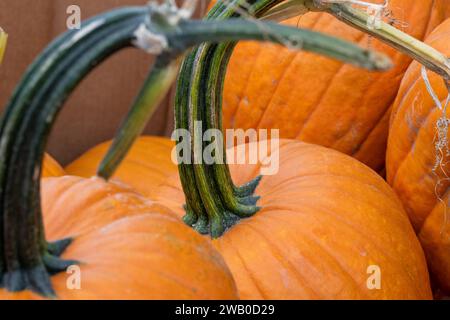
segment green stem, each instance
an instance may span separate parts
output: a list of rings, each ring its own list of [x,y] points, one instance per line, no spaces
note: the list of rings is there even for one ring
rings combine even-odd
[[[319,0],[315,0],[317,8],[317,10],[328,12],[340,20],[366,33],[371,35],[392,47],[416,60],[427,68],[443,77],[445,79],[450,79],[450,60],[440,52],[432,47],[397,29],[384,21],[380,21],[379,26],[372,28],[368,25],[369,15],[363,11],[346,4],[335,4],[321,5]]]
[[[70,243],[71,239],[65,239],[52,243],[46,243],[40,203],[40,185],[41,167],[46,142],[52,126],[64,102],[80,81],[97,65],[118,50],[132,45],[137,27],[146,21],[147,7],[137,8],[126,8],[105,14],[87,21],[81,31],[71,31],[64,34],[50,45],[28,70],[13,96],[2,119],[0,130],[0,285],[10,291],[32,290],[46,297],[56,297],[49,278],[52,274],[62,271],[77,261],[65,260],[57,258]]]
[[[369,27],[370,23],[368,23],[370,17],[366,12],[354,7],[350,4],[325,2],[322,0],[287,0],[282,3],[273,7],[265,13],[263,18],[274,19],[279,21],[297,16],[306,10],[313,11],[327,12],[343,22],[372,36],[384,42],[390,46],[416,60],[429,69],[440,75],[445,79],[450,79],[450,62],[448,58],[437,50],[430,46],[383,21],[379,21],[378,27]]]
[[[124,145],[129,144],[141,130],[148,116],[166,92],[175,76],[177,58],[190,47],[204,41],[216,41],[246,39],[265,39],[269,29],[271,42],[281,41],[274,34],[303,40],[304,46],[320,52],[324,46],[330,49],[330,55],[341,56],[344,60],[349,55],[363,65],[370,65],[376,68],[385,66],[387,60],[376,59],[365,51],[347,43],[307,31],[267,24],[262,30],[260,25],[244,21],[210,22],[194,22],[184,21],[175,27],[165,20],[164,16],[148,7],[136,7],[117,10],[94,18],[84,23],[81,31],[69,31],[53,42],[31,66],[9,102],[0,125],[0,285],[11,291],[32,290],[46,297],[54,297],[55,293],[51,285],[50,276],[77,262],[57,258],[70,243],[71,239],[64,239],[51,244],[46,241],[40,202],[40,179],[45,146],[54,121],[69,95],[88,73],[111,55],[125,47],[141,46],[141,40],[162,41],[156,45],[163,51],[136,102],[136,108],[128,119],[142,118],[126,128],[132,132],[130,139],[125,139]],[[200,232],[212,230],[214,235],[220,235],[231,223],[223,223],[229,216],[223,205],[212,197],[205,197],[204,193],[211,188],[218,189],[209,169],[197,168],[188,172],[183,180],[195,179],[195,185],[186,210],[192,211],[192,218],[185,221],[195,223]],[[190,78],[180,77],[180,82],[186,86],[187,94],[182,99],[178,96],[177,101],[192,104],[202,103],[190,91]],[[183,121],[193,121],[190,109],[179,110],[176,115]],[[138,32],[144,26],[148,33],[141,39]],[[198,108],[197,118],[203,120],[205,112]],[[121,157],[111,157],[113,165],[117,165]],[[201,205],[190,205],[201,200]],[[200,192],[197,188],[198,184],[202,187]]]
[[[203,157],[200,151],[195,147],[203,145],[204,130],[216,128],[221,129],[221,94],[226,65],[232,51],[233,43],[223,44],[215,44],[221,41],[254,40],[269,41],[281,44],[299,43],[301,49],[322,54],[374,70],[384,70],[391,66],[386,57],[364,50],[341,40],[310,31],[265,22],[234,19],[242,12],[248,11],[260,16],[283,1],[263,0],[255,1],[233,0],[231,7],[220,2],[210,11],[208,22],[184,21],[180,22],[175,32],[173,28],[166,31],[169,47],[176,48],[180,51],[203,42],[209,42],[190,53],[182,66],[175,103],[176,128],[187,130],[190,136],[191,163],[180,162],[179,166],[181,181],[186,197],[186,213],[184,221],[202,233],[209,233],[213,237],[218,237],[239,219],[251,216],[259,210],[256,204],[258,198],[252,196],[261,178],[259,177],[244,186],[238,187],[233,184],[224,152],[222,164],[209,165],[195,162]],[[138,115],[147,114],[144,108],[150,110],[155,107],[141,104],[135,104],[120,130],[120,137],[115,140],[100,168],[101,177],[110,177],[120,162],[110,159],[122,159],[128,151],[137,134],[143,131],[145,121],[135,120]],[[140,92],[143,94],[152,89],[147,86]],[[215,140],[216,149],[224,149],[224,142],[220,147]],[[200,122],[204,128],[195,127],[195,122]]]
[[[179,68],[179,59],[171,57],[167,55],[160,55],[157,59],[134,105],[117,134],[110,150],[124,150],[121,152],[108,152],[98,170],[98,175],[106,179],[110,178],[114,168],[118,167],[133,143],[141,133],[146,124],[153,114],[158,106],[164,98],[175,80],[177,76]]]
[[[221,128],[221,102],[215,90],[223,81],[223,60],[231,54],[230,45],[215,45],[221,41],[234,41],[244,39],[267,41],[283,44],[287,41],[301,43],[301,49],[319,53],[371,69],[379,70],[390,67],[390,62],[383,56],[366,51],[344,41],[314,32],[275,24],[268,22],[257,22],[231,18],[226,21],[217,20],[204,22],[192,21],[181,21],[176,29],[165,29],[169,47],[180,52],[205,41],[211,44],[202,46],[189,55],[182,67],[182,71],[179,80],[179,90],[176,97],[176,128],[187,130],[191,138],[190,145],[191,154],[190,163],[179,162],[182,185],[186,195],[186,216],[183,220],[201,233],[208,233],[213,237],[218,237],[240,219],[254,215],[260,209],[256,205],[257,198],[252,195],[261,177],[242,187],[234,187],[226,161],[226,155],[222,154],[223,164],[208,165],[203,163],[203,140],[205,129]],[[113,173],[131,147],[137,136],[142,132],[151,110],[155,109],[156,101],[144,98],[153,94],[156,83],[147,81],[125,121],[122,125],[116,138],[100,166],[99,175],[108,179]],[[208,63],[203,63],[216,48],[221,48],[223,56]],[[259,3],[261,12],[268,8],[264,3]],[[224,142],[219,147],[215,140],[216,149],[224,150]],[[209,80],[210,86],[204,89],[205,80]],[[231,17],[233,11],[224,6]],[[196,126],[197,122],[203,124],[204,128]]]
[[[350,6],[341,4],[323,5],[320,0],[292,0],[283,2],[266,0],[259,1],[252,1],[252,7],[246,9],[239,5],[240,1],[233,1],[234,7],[240,8],[239,12],[233,10],[233,6],[225,7],[218,3],[207,18],[212,19],[228,19],[237,15],[243,11],[258,17],[263,17],[273,19],[280,19],[289,14],[289,8],[295,8],[296,15],[305,11],[305,9],[313,11],[326,11],[334,15],[338,18],[364,31],[369,33],[411,56],[424,64],[429,68],[448,78],[448,59],[432,48],[397,30],[393,27],[385,23],[381,23],[380,27],[372,30],[368,25],[368,15]],[[233,44],[226,44],[217,46],[206,44],[196,49],[196,53],[203,52],[201,62],[197,61],[190,69],[183,69],[181,74],[188,73],[194,79],[199,73],[207,81],[202,84],[198,83],[191,86],[191,93],[195,94],[206,91],[205,95],[195,105],[179,106],[184,108],[189,107],[192,116],[198,113],[195,108],[207,108],[203,113],[207,116],[202,120],[208,124],[208,128],[217,128],[222,130],[221,119],[221,94],[223,90],[223,82],[227,63],[233,48]],[[210,170],[209,177],[213,177],[213,181],[209,181],[210,186],[206,191],[199,187],[202,183],[205,175],[197,175],[189,188],[194,189],[196,183],[202,199],[203,193],[210,192],[215,184],[220,192],[220,197],[215,197],[216,202],[220,202],[223,207],[239,217],[244,217],[235,206],[240,200],[235,190],[239,190],[232,182],[227,165],[216,164],[212,169],[204,165],[204,170]],[[257,184],[252,182],[251,186],[252,192]],[[192,59],[197,56],[193,54],[186,59]],[[214,115],[214,119],[208,117]],[[249,205],[255,205],[252,201]],[[221,207],[218,203],[215,207]],[[226,158],[224,154],[224,159],[226,164]],[[218,236],[212,233],[213,237]],[[181,177],[184,172],[180,172]]]
[[[391,66],[389,59],[382,55],[362,49],[348,42],[312,31],[283,26],[268,22],[254,22],[238,19],[231,19],[227,21],[182,21],[176,29],[165,29],[166,35],[169,47],[173,54],[167,54],[159,56],[155,68],[149,76],[128,115],[120,127],[112,145],[99,167],[98,175],[106,179],[110,178],[131,147],[138,135],[142,133],[147,122],[175,79],[175,70],[177,63],[173,61],[179,52],[183,52],[194,46],[204,42],[217,43],[226,41],[249,40],[270,41],[276,43],[283,44],[287,41],[301,43],[301,49],[322,54],[372,70],[385,70]],[[205,59],[200,56],[194,59]]]

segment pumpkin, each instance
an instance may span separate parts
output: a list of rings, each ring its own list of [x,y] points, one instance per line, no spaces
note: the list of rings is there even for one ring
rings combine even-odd
[[[248,149],[240,147],[235,150],[236,159],[247,159],[246,164],[231,165],[232,178],[238,183],[243,183],[255,177],[261,168],[261,163],[271,158],[280,163],[279,171],[275,175],[263,177],[255,192],[262,197],[258,204],[262,208],[254,216],[240,221],[212,242],[232,271],[241,299],[430,299],[431,294],[426,263],[423,252],[399,200],[386,182],[373,171],[350,157],[333,150],[292,140],[282,140],[278,151],[259,160],[257,164],[248,164]],[[180,217],[185,214],[182,206],[185,201],[179,178],[176,174],[159,187],[156,199],[176,211]],[[368,271],[371,266],[381,269],[381,290],[370,290],[367,285],[370,275]]]
[[[49,183],[49,189],[41,188],[41,177],[45,146],[53,124],[66,99],[88,73],[111,55],[124,48],[133,46],[150,51],[158,49],[162,51],[144,86],[152,88],[138,96],[137,103],[147,111],[158,104],[169,90],[178,58],[184,51],[201,42],[233,41],[241,39],[265,39],[266,35],[257,24],[243,20],[202,22],[182,19],[173,29],[173,11],[170,3],[160,6],[154,2],[150,6],[121,8],[90,19],[83,24],[81,30],[68,31],[50,44],[28,69],[12,97],[0,124],[0,283],[3,288],[0,297],[16,299],[43,297],[60,297],[65,299],[92,298],[185,299],[192,298],[232,299],[237,297],[234,283],[226,266],[209,242],[172,217],[164,207],[154,207],[143,200],[142,196],[128,196],[126,191],[97,179],[61,177],[44,180],[43,184]],[[365,65],[377,67],[380,56],[368,56],[366,52],[348,43],[312,32],[265,23],[266,27],[277,34],[305,40],[312,50],[329,49],[331,55]],[[76,293],[68,289],[62,272],[75,264],[85,268],[87,287]],[[160,43],[151,36],[152,32],[157,32]],[[44,203],[44,216],[41,209],[41,195]]]
[[[177,172],[177,167],[171,158],[171,151],[174,146],[173,142],[165,138],[150,136],[145,136],[138,139],[130,150],[127,156],[123,161],[113,177],[114,180],[118,180],[132,187],[139,192],[147,197],[152,198],[157,186],[163,183],[167,177]],[[93,148],[85,153],[66,167],[65,170],[69,175],[79,176],[88,178],[96,175],[98,166],[109,148],[112,142],[106,142]]]
[[[435,147],[439,137],[436,123],[443,113],[436,106],[427,89],[421,74],[421,66],[414,62],[409,67],[403,79],[394,105],[391,119],[386,161],[387,179],[399,196],[419,236],[427,256],[430,269],[440,287],[450,294],[450,225],[448,216],[449,212],[447,207],[449,202],[448,157],[445,150],[441,153],[437,153]],[[450,20],[446,20],[427,38],[427,43],[449,56],[450,52]],[[438,98],[444,103],[449,91],[440,76],[430,72],[429,77],[430,83]],[[442,128],[441,139],[448,137],[446,131]],[[443,155],[443,159],[438,158]]]
[[[279,129],[280,137],[300,140],[333,148],[353,156],[376,170],[382,169],[385,161],[385,151],[389,122],[390,108],[395,98],[403,74],[412,59],[373,39],[370,46],[375,50],[386,53],[394,61],[394,68],[387,72],[379,73],[366,71],[331,59],[306,52],[293,51],[273,44],[249,42],[238,44],[232,56],[226,76],[223,100],[223,124],[225,128],[260,129]],[[393,20],[394,25],[421,40],[450,13],[448,0],[424,0],[420,1],[400,0],[390,0],[389,5],[390,19],[398,19],[398,24]],[[339,21],[334,17],[325,13],[308,13],[285,21],[287,25],[304,27],[323,32],[358,43],[362,46],[368,46],[369,36]]]
[[[206,145],[203,135],[207,129],[221,129],[220,120],[221,72],[230,47],[222,45],[203,45],[185,57],[179,78],[175,103],[176,128],[189,132],[189,150],[179,154],[179,175],[168,179],[167,186],[158,186],[157,200],[179,211],[185,222],[201,233],[209,235],[232,271],[241,298],[295,299],[318,298],[328,299],[371,298],[426,299],[432,296],[423,252],[400,202],[387,184],[374,172],[355,160],[331,150],[290,140],[281,142],[281,147],[272,153],[282,166],[275,175],[260,178],[258,165],[244,165],[233,175],[228,169],[227,162],[201,163],[202,152],[194,147]],[[131,124],[136,120],[131,116],[115,142],[104,166],[112,168],[110,159],[119,159],[115,148],[136,139],[136,133]],[[211,19],[226,19],[236,13],[219,2],[207,17]],[[384,286],[374,291],[367,273],[371,270],[385,270]],[[252,12],[258,16],[276,1],[252,1]],[[248,145],[254,149],[265,148],[260,143]],[[135,107],[130,114],[141,114],[141,108]],[[219,138],[210,142],[220,148]],[[203,125],[199,130],[194,124],[197,120]],[[185,144],[185,137],[176,139]],[[262,163],[267,163],[266,159],[258,159]],[[254,196],[255,190],[262,198]],[[219,154],[219,160],[227,160]],[[250,183],[241,184],[251,179]]]
[[[61,258],[79,261],[80,288],[67,288],[71,274],[61,273],[54,275],[51,280],[56,296],[60,299],[237,299],[236,288],[227,266],[211,244],[179,221],[176,216],[163,206],[155,204],[126,186],[113,183],[107,183],[101,179],[86,179],[78,177],[67,176],[56,178],[45,178],[42,184],[42,198],[45,226],[48,239],[55,240],[71,237],[73,240],[65,250]],[[29,290],[18,293],[12,293],[0,288],[0,299],[41,299],[42,296]]]

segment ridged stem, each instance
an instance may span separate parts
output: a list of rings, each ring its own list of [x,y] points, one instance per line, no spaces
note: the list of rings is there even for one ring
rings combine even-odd
[[[437,50],[421,41],[397,29],[393,26],[381,20],[377,24],[377,26],[370,26],[369,20],[370,16],[365,12],[350,5],[346,4],[321,4],[321,0],[314,0],[318,10],[328,12],[340,20],[382,41],[392,47],[414,59],[432,71],[440,75],[445,79],[450,79],[450,59]]]
[[[222,129],[221,120],[221,95],[226,65],[234,46],[233,41],[226,44],[216,44],[221,41],[254,40],[264,40],[286,45],[299,44],[301,49],[322,54],[374,70],[383,70],[390,67],[390,62],[384,57],[339,40],[310,31],[253,20],[249,21],[236,19],[240,13],[249,12],[258,17],[284,1],[264,0],[233,0],[230,6],[221,1],[212,9],[206,22],[180,21],[176,33],[170,34],[171,30],[166,31],[169,47],[178,48],[180,52],[201,42],[210,42],[199,47],[188,54],[182,65],[175,102],[176,129],[188,131],[190,140],[190,163],[180,162],[179,167],[181,181],[186,197],[186,211],[185,222],[202,233],[208,233],[214,238],[219,236],[240,219],[250,217],[258,211],[256,204],[257,198],[253,194],[261,178],[259,177],[243,186],[238,187],[233,184],[226,160],[225,152],[221,153],[222,163],[210,164],[203,163],[204,135],[208,129]],[[138,110],[154,108],[137,103],[133,107],[126,121],[122,124],[120,137],[115,140],[100,168],[99,172],[104,177],[110,177],[120,161],[112,163],[111,159],[122,159],[128,151],[138,132],[142,132],[146,121],[134,120],[136,114],[149,114]],[[216,150],[224,150],[224,141],[212,140]],[[142,95],[152,89],[147,86],[141,91]],[[181,143],[181,137],[176,142]]]
[[[50,275],[64,270],[77,261],[63,260],[58,257],[70,243],[72,239],[65,239],[51,243],[46,242],[40,202],[40,185],[41,169],[45,146],[52,126],[66,99],[82,79],[96,66],[112,54],[119,50],[132,44],[136,27],[146,20],[147,7],[122,9],[88,20],[80,31],[71,31],[66,33],[52,43],[36,60],[29,68],[9,103],[2,119],[0,130],[0,285],[6,289],[13,292],[29,289],[47,297],[55,298],[55,294],[50,281]]]

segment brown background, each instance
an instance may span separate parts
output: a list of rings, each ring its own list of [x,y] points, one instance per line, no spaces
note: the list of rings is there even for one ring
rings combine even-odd
[[[117,54],[93,72],[79,87],[71,97],[61,113],[53,130],[48,149],[56,159],[65,164],[96,144],[112,138],[121,120],[126,113],[148,72],[153,61],[152,57],[138,50],[128,49]],[[97,13],[126,5],[141,5],[147,3],[147,0],[7,0],[0,0],[0,25],[10,36],[4,61],[0,69],[0,105],[2,110],[27,67],[52,39],[66,30],[66,10],[69,5],[75,4],[80,6],[83,20]],[[160,135],[169,135],[173,126],[173,115],[169,96],[160,107],[146,129],[146,133]]]

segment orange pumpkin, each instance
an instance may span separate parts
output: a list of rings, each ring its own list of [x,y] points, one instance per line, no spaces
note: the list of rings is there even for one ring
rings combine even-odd
[[[392,113],[386,160],[387,179],[399,196],[412,222],[425,250],[430,268],[439,286],[450,293],[450,222],[448,205],[450,198],[448,190],[450,183],[448,177],[450,167],[448,163],[448,154],[443,150],[444,159],[439,160],[434,146],[438,140],[436,124],[442,113],[436,106],[427,90],[421,75],[421,66],[415,62],[409,67],[403,79]],[[427,38],[427,43],[445,54],[450,56],[450,20],[446,20]],[[442,79],[435,74],[429,73],[429,79],[432,86],[439,99],[444,103],[449,92]],[[443,136],[446,137],[445,130]]]
[[[242,299],[430,299],[431,294],[426,263],[423,252],[399,200],[388,185],[374,172],[354,159],[333,150],[292,140],[281,140],[279,152],[273,154],[274,162],[279,155],[280,170],[276,175],[264,177],[255,193],[262,197],[258,204],[262,208],[255,216],[241,220],[212,243],[222,255],[232,272]],[[182,206],[185,202],[178,175],[174,174],[163,186],[159,186],[157,199],[177,212],[181,218],[184,214]],[[241,184],[257,176],[261,166],[260,162],[254,165],[232,165],[231,169],[234,181]],[[381,270],[381,290],[369,290],[371,270]],[[242,149],[238,148],[237,159],[246,159]]]
[[[403,74],[412,59],[377,41],[371,41],[373,49],[388,54],[396,65],[388,72],[369,72],[335,60],[305,52],[292,51],[279,46],[265,43],[246,42],[238,45],[231,59],[225,83],[223,102],[223,122],[225,128],[269,128],[280,129],[280,137],[300,140],[333,148],[353,156],[376,170],[382,169],[384,165],[390,108],[395,98]],[[390,17],[396,19],[401,23],[396,25],[417,38],[422,39],[450,13],[448,0],[423,0],[419,1],[403,0],[390,0],[389,7]],[[367,46],[369,41],[368,36],[324,13],[308,13],[301,17],[288,20],[286,24],[300,26],[330,34]]]
[[[113,178],[127,184],[145,196],[152,198],[157,187],[166,181],[167,177],[177,172],[177,166],[171,159],[171,151],[174,145],[173,142],[165,138],[150,136],[144,136],[137,139],[130,151],[117,170]],[[66,172],[71,175],[84,177],[88,178],[96,175],[98,166],[111,145],[111,141],[100,144],[88,151],[65,168]]]
[[[42,179],[42,198],[45,226],[47,235],[50,240],[73,237],[73,241],[65,250],[62,258],[79,260],[80,289],[71,289],[66,286],[72,274],[58,273],[51,278],[53,287],[58,298],[63,299],[237,299],[235,284],[225,263],[209,242],[183,224],[165,207],[154,203],[127,187],[112,183],[107,183],[98,178],[86,179],[77,177],[65,176],[66,177]],[[13,293],[0,289],[0,299],[39,299],[43,297],[30,291]]]
[[[65,173],[64,169],[60,166],[58,162],[48,154],[45,154],[44,157],[42,172],[42,176],[43,178],[48,177],[56,177],[65,175]]]

